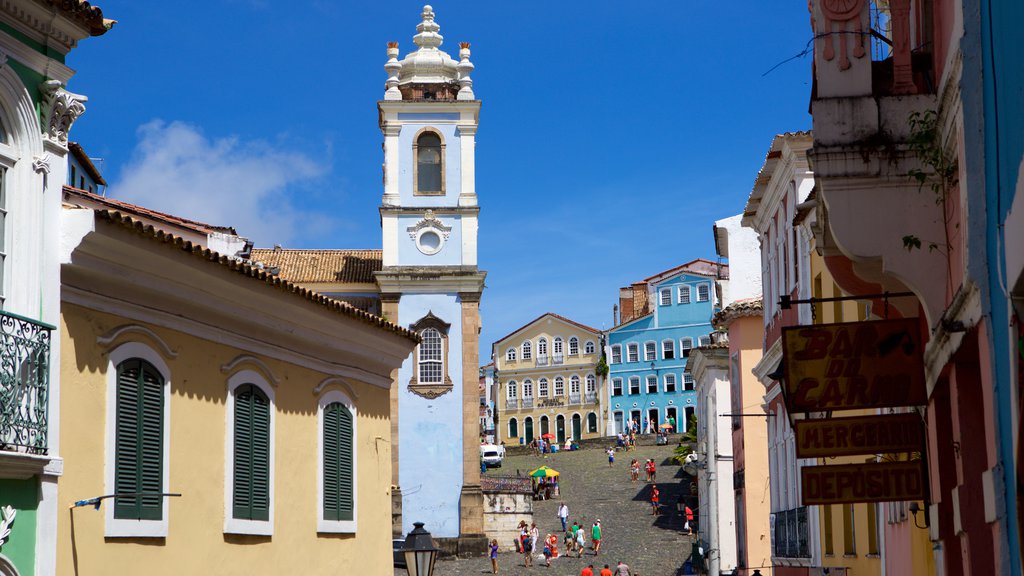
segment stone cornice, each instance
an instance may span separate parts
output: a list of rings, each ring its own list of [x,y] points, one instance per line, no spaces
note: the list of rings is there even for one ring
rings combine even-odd
[[[476,267],[465,267],[454,266],[450,267],[387,267],[374,275],[381,292],[398,293],[478,293],[483,291],[486,272],[477,270]]]
[[[386,214],[403,215],[411,215],[422,216],[426,210],[432,211],[435,216],[462,215],[478,215],[480,211],[479,206],[463,207],[440,207],[422,206],[418,207],[404,206],[394,206],[388,205],[379,207],[379,211],[382,215]]]

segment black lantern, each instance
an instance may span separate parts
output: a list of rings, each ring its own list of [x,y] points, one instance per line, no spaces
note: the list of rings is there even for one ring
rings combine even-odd
[[[435,562],[439,551],[434,545],[430,533],[423,528],[424,523],[415,521],[413,530],[407,535],[403,549],[406,560],[406,569],[409,576],[432,576]]]

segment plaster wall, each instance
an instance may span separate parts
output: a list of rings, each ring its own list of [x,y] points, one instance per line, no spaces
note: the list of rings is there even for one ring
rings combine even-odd
[[[224,534],[225,453],[227,378],[221,367],[247,351],[178,331],[67,303],[63,304],[60,334],[62,345],[61,371],[67,385],[60,399],[66,417],[61,433],[66,465],[59,496],[57,574],[139,573],[160,574],[324,573],[327,566],[360,566],[362,574],[391,575],[390,526],[390,424],[388,390],[346,378],[356,405],[356,532],[352,534],[321,534],[317,532],[318,396],[312,391],[327,375],[275,358],[256,355],[280,383],[274,388],[274,438],[276,446],[272,472],[275,505],[271,537]],[[105,433],[108,366],[107,350],[97,345],[97,336],[126,323],[138,324],[154,332],[177,357],[163,357],[170,371],[168,490],[183,495],[169,500],[168,535],[162,538],[104,538],[104,512],[85,507],[68,510],[73,501],[109,493],[105,483]],[[149,337],[124,335],[111,346],[136,340],[159,350]],[[272,340],[273,334],[251,335]]]
[[[405,207],[444,207],[457,205],[462,183],[461,148],[460,134],[455,122],[459,115],[455,113],[399,113],[399,120],[403,122],[398,138],[399,144],[399,192],[401,205]],[[414,139],[423,128],[435,130],[442,135],[444,174],[444,195],[413,195],[414,156],[413,151]]]
[[[529,526],[534,520],[532,494],[494,493],[484,492],[484,529],[488,540],[496,539],[502,551],[514,551],[519,532],[517,527],[520,521],[525,520]]]
[[[450,236],[443,243],[439,251],[431,255],[425,254],[418,249],[414,240],[406,231],[424,218],[422,214],[398,216],[397,231],[399,236],[398,247],[399,262],[404,266],[432,266],[476,264],[463,262],[463,238],[462,229],[463,219],[457,215],[448,216],[444,215],[436,216],[444,225],[451,228]]]
[[[463,483],[463,412],[462,309],[456,293],[444,294],[406,294],[400,299],[398,315],[401,324],[408,326],[430,313],[450,324],[445,365],[453,387],[451,391],[431,400],[409,392],[408,385],[413,375],[412,357],[407,358],[398,372],[398,429],[402,444],[399,456],[399,480],[403,497],[403,534],[413,530],[413,522],[423,522],[434,537],[451,538],[459,536],[460,493]]]
[[[752,228],[741,226],[742,214],[716,221],[715,226],[727,230],[729,277],[727,289],[723,291],[723,301],[720,306],[723,308],[736,301],[759,297],[762,293],[762,280],[760,271],[761,263],[761,253],[757,233]]]

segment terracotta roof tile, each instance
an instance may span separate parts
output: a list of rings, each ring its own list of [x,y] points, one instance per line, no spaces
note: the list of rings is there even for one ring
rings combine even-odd
[[[675,274],[675,273],[684,271],[700,275],[717,277],[720,269],[724,278],[728,278],[728,264],[720,263],[705,259],[699,258],[689,262],[661,272],[644,279],[643,282],[649,282],[654,279]]]
[[[712,324],[716,329],[723,330],[736,318],[751,316],[759,316],[763,314],[763,301],[761,297],[745,299],[734,302],[715,314],[712,319]]]
[[[279,269],[279,276],[292,282],[301,283],[329,282],[346,283],[375,283],[374,272],[382,270],[382,250],[324,250],[286,249],[274,248],[272,249],[252,249],[251,259]]]
[[[350,305],[288,281],[246,262],[234,259],[211,250],[118,211],[103,210],[95,212],[97,219],[132,230],[140,235],[162,243],[173,249],[177,249],[189,253],[198,258],[221,266],[242,275],[261,281],[270,286],[298,296],[306,300],[322,306],[333,312],[356,319],[419,343],[418,335],[407,329],[392,323],[380,317],[360,310]]]
[[[230,227],[213,225],[153,210],[137,205],[118,200],[69,186],[64,185],[63,189],[65,201],[68,201],[75,197],[96,203],[123,212],[127,212],[137,216],[154,220],[167,224],[191,230],[204,235],[215,232],[222,233],[236,234],[235,230]]]

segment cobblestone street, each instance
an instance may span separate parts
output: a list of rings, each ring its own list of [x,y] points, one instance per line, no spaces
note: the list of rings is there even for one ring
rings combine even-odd
[[[489,470],[490,475],[514,475],[518,469],[524,475],[533,468],[545,464],[561,472],[561,496],[569,507],[569,522],[579,521],[588,532],[595,519],[602,519],[603,541],[600,555],[595,557],[589,547],[582,559],[563,557],[553,559],[551,568],[544,568],[542,556],[530,568],[524,567],[522,555],[507,551],[512,542],[500,542],[499,574],[525,574],[578,575],[584,566],[593,563],[596,569],[606,564],[613,568],[620,559],[642,576],[670,576],[677,573],[691,550],[690,540],[682,530],[682,517],[674,508],[680,492],[680,468],[668,462],[674,446],[640,446],[634,452],[618,452],[614,466],[608,467],[606,454],[599,449],[553,454],[544,459],[536,456],[513,456],[506,459],[503,468]],[[633,484],[629,478],[629,462],[635,456],[641,463],[652,457],[658,465],[657,476],[662,506],[660,515],[652,516],[649,502],[650,486],[642,480]],[[461,576],[491,573],[490,563],[488,558],[440,560],[434,573],[438,576]],[[550,533],[558,534],[560,555],[563,551],[561,526],[557,514],[558,500],[535,502],[534,516],[543,537]],[[404,575],[404,570],[396,570],[395,575]]]

